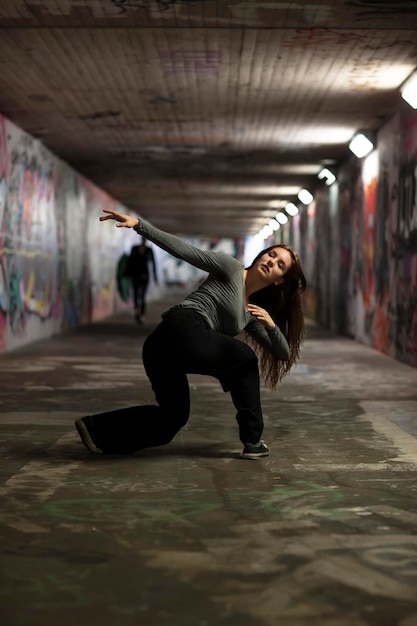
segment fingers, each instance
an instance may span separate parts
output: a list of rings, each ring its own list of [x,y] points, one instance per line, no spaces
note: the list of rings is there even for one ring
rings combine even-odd
[[[248,312],[252,315],[261,323],[266,327],[271,328],[275,327],[275,323],[268,312],[263,308],[253,304],[248,304]]]
[[[105,221],[111,219],[117,219],[117,216],[115,211],[106,209],[102,209],[102,212],[107,214],[109,215],[102,215],[99,217],[99,221]]]
[[[102,212],[108,215],[102,215],[99,217],[99,221],[114,220],[117,222],[116,227],[120,228],[124,227],[125,228],[131,228],[138,224],[139,222],[138,218],[135,218],[126,214],[123,214],[116,211],[107,209],[103,209]]]
[[[258,319],[262,318],[265,314],[266,313],[265,310],[257,306],[253,305],[249,305],[248,308],[248,312],[250,313]]]
[[[113,210],[106,209],[102,209],[102,212],[108,214],[106,215],[102,215],[99,217],[99,221],[105,221],[110,219],[120,221],[121,221],[126,217],[121,214]]]

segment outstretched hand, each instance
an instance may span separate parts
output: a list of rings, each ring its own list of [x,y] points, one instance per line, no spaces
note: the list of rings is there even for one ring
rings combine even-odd
[[[120,213],[113,210],[102,209],[106,215],[102,215],[99,217],[99,221],[114,220],[117,222],[115,227],[123,227],[130,228],[134,227],[139,223],[139,219],[135,217],[125,214]]]

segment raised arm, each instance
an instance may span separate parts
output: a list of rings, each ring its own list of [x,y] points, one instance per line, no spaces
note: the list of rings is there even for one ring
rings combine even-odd
[[[187,243],[178,237],[161,230],[155,227],[148,222],[137,218],[110,210],[102,210],[107,214],[100,217],[100,221],[105,221],[110,219],[116,221],[116,226],[121,227],[134,228],[137,232],[145,237],[173,256],[183,260],[204,271],[223,274],[227,272],[229,267],[237,263],[236,259],[222,253],[214,253],[201,250]]]

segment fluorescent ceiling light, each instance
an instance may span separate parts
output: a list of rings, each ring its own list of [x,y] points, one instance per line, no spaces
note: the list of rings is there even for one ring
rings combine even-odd
[[[278,223],[276,219],[271,219],[269,223],[269,226],[275,231],[279,229],[280,228],[280,224]]]
[[[299,210],[297,206],[293,203],[288,203],[285,208],[285,210],[290,216],[294,216],[298,214],[299,212]]]
[[[276,216],[276,218],[275,218],[280,224],[284,224],[288,222],[288,217],[283,212],[279,212]]]
[[[303,189],[298,193],[298,197],[303,204],[307,205],[312,202],[313,198],[313,196],[307,189]]]
[[[373,143],[366,137],[362,133],[358,133],[352,140],[349,145],[349,149],[359,158],[362,158],[369,154],[374,148]]]
[[[330,186],[331,185],[335,182],[336,178],[336,176],[327,168],[323,168],[318,174],[318,178],[325,181],[326,185]]]
[[[417,72],[414,72],[408,80],[404,84],[401,89],[401,93],[402,97],[412,108],[417,109]]]

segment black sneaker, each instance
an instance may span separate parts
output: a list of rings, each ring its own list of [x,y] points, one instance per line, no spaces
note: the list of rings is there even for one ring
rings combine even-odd
[[[102,453],[102,449],[98,448],[94,440],[94,438],[88,427],[89,422],[91,427],[90,419],[88,416],[75,421],[75,425],[82,441],[85,446],[90,452],[94,454],[98,454]]]
[[[241,455],[242,458],[249,459],[256,459],[270,455],[270,450],[264,441],[260,440],[257,444],[251,444],[249,443],[244,445],[244,449]]]

